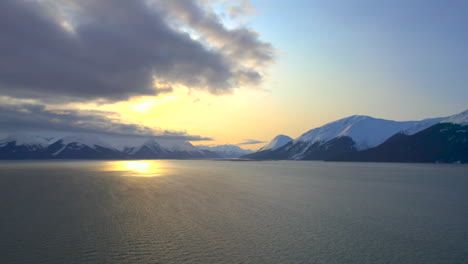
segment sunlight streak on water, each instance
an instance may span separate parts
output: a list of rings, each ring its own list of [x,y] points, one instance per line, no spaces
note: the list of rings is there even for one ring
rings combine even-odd
[[[142,177],[154,177],[163,176],[166,170],[164,165],[164,161],[157,160],[145,160],[143,161],[117,161],[107,162],[105,166],[103,166],[103,170],[106,171],[118,172],[122,172],[121,176]]]

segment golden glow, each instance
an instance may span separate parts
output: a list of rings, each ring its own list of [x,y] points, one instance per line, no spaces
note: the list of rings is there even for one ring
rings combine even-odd
[[[178,86],[172,93],[162,94],[156,97],[147,96],[141,97],[137,100],[133,100],[127,103],[120,104],[123,106],[127,105],[126,107],[130,109],[134,112],[142,114],[150,114],[154,112],[154,108],[157,106],[158,108],[165,107],[169,104],[177,103],[182,97],[186,96],[190,93],[189,89],[183,86]]]
[[[148,162],[134,161],[130,161],[126,162],[122,162],[122,165],[125,169],[133,171],[139,173],[147,173],[152,166],[153,165]]]
[[[118,118],[124,123],[133,123],[164,130],[186,131],[188,134],[214,138],[214,140],[201,142],[193,141],[193,145],[204,144],[216,145],[221,144],[237,144],[249,138],[268,141],[280,134],[285,134],[294,137],[300,136],[299,132],[303,132],[314,127],[314,123],[309,120],[313,115],[306,111],[302,111],[306,116],[291,113],[296,108],[285,108],[281,99],[276,98],[273,93],[253,89],[235,90],[233,94],[227,95],[213,95],[205,91],[191,90],[183,85],[173,86],[173,91],[169,93],[162,93],[157,96],[144,96],[113,104],[87,105],[82,104],[79,108],[84,109],[96,109],[119,113]],[[241,147],[255,150],[263,146],[263,144],[244,145]],[[290,119],[291,114],[299,118]],[[322,119],[331,119],[324,115]],[[322,112],[316,111],[317,115]],[[321,121],[317,118],[316,122]]]
[[[221,96],[212,95],[204,91],[190,90],[186,87],[180,85],[173,88],[173,92],[160,94],[156,96],[145,96],[132,99],[128,101],[99,106],[100,110],[118,112],[124,122],[141,124],[151,127],[180,131],[185,131],[189,134],[215,138],[215,141],[203,142],[192,142],[192,144],[234,144],[242,142],[247,138],[253,138],[261,140],[269,140],[278,134],[293,134],[283,129],[291,126],[286,124],[288,119],[279,117],[283,111],[278,102],[272,102],[272,93],[256,90],[237,90],[234,94]],[[254,145],[245,145],[244,148],[258,149],[264,144]],[[269,126],[262,129],[257,129],[260,121]],[[282,129],[269,129],[278,127]]]
[[[106,171],[122,172],[122,176],[145,177],[152,177],[163,176],[167,171],[163,165],[164,162],[159,160],[158,161],[152,160],[146,160],[144,161],[114,161],[108,162],[104,168],[105,172]]]
[[[143,101],[138,103],[130,106],[131,109],[136,112],[147,112],[155,103],[155,101],[153,100],[145,100]]]

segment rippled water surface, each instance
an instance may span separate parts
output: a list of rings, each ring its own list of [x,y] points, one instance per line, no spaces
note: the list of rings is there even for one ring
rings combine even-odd
[[[273,162],[192,161],[165,161],[4,161],[0,162],[0,263],[360,263],[468,263],[468,169],[467,165],[335,163],[287,161]]]

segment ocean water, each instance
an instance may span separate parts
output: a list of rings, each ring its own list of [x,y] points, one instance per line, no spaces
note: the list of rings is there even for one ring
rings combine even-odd
[[[158,160],[147,161],[0,161],[0,263],[328,263],[425,263],[468,263],[468,167],[464,165],[349,163],[335,163],[296,161],[255,162]]]

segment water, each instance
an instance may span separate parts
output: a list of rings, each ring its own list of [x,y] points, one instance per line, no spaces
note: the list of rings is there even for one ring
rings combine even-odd
[[[183,161],[32,161],[0,162],[0,263],[360,263],[468,263],[468,169],[467,165],[338,163],[288,161],[272,162]]]

